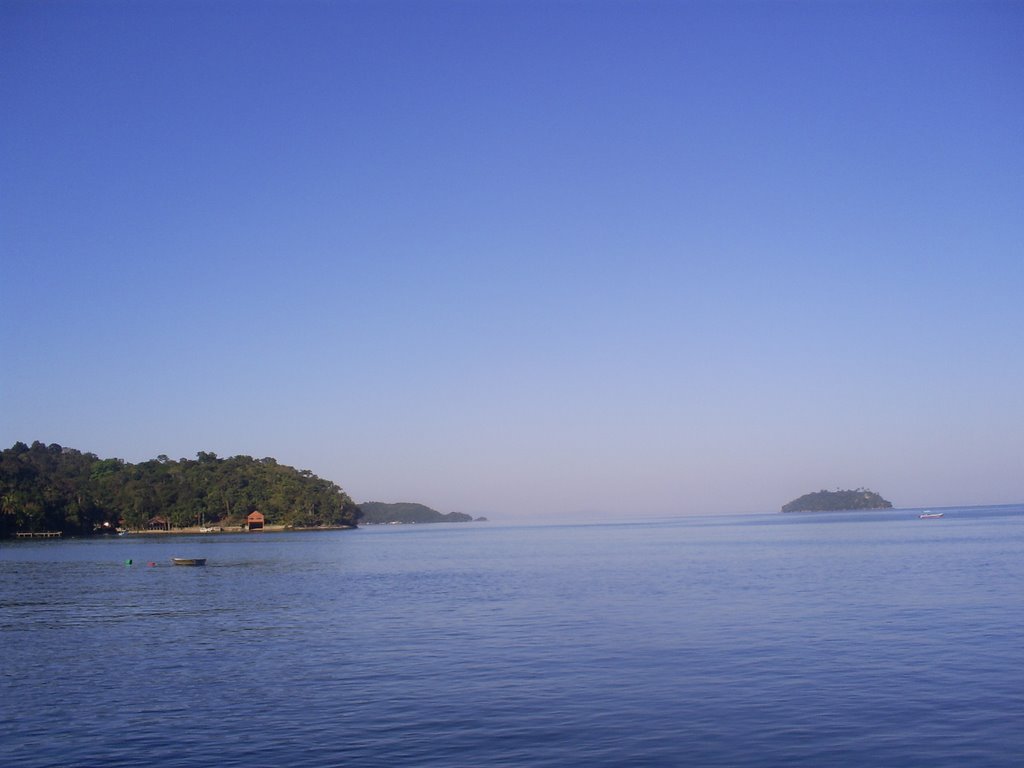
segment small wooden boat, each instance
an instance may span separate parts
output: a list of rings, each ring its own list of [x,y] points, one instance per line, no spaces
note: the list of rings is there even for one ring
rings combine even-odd
[[[206,558],[172,558],[173,564],[177,566],[205,566],[206,562]]]

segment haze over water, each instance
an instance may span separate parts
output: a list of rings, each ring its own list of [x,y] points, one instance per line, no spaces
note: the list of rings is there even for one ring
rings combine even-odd
[[[941,520],[920,520],[917,511],[709,517],[600,525],[506,526],[479,523],[371,528],[342,532],[21,542],[0,544],[0,642],[4,648],[1,763],[9,767],[158,765],[179,768],[206,766],[546,766],[1018,766],[1024,740],[1024,506],[945,510]],[[171,556],[207,556],[206,568],[171,567]]]

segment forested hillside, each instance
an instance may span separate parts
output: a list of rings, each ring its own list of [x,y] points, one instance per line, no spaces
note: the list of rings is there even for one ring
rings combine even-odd
[[[171,528],[207,525],[241,524],[248,513],[257,509],[265,515],[267,523],[301,527],[355,525],[359,508],[339,486],[310,472],[279,464],[272,458],[255,459],[246,455],[222,459],[213,453],[199,452],[196,459],[172,460],[165,456],[134,465],[119,459],[101,459],[94,454],[56,445],[18,443],[0,453],[0,538],[24,531],[62,531],[68,534],[87,534],[119,527],[146,530],[158,518]]]
[[[869,509],[884,509],[891,508],[892,504],[876,493],[865,488],[853,490],[820,491],[804,495],[788,503],[782,507],[782,512],[815,511],[847,511]]]

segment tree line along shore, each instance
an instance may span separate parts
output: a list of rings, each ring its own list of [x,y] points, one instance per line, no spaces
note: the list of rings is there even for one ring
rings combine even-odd
[[[359,506],[336,484],[311,473],[278,463],[275,459],[244,456],[220,458],[215,453],[199,452],[195,459],[172,460],[165,456],[135,464],[117,458],[103,459],[89,452],[36,441],[30,445],[20,442],[0,453],[0,539],[28,532],[59,532],[65,535],[89,535],[119,531],[209,532],[247,529],[249,514],[258,511],[265,518],[264,531],[294,528],[339,528],[356,526],[360,516]]]

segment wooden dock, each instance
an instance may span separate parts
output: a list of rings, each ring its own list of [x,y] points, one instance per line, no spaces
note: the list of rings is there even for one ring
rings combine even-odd
[[[58,538],[62,536],[62,532],[58,531],[47,531],[43,532],[18,532],[15,534],[17,538]]]

